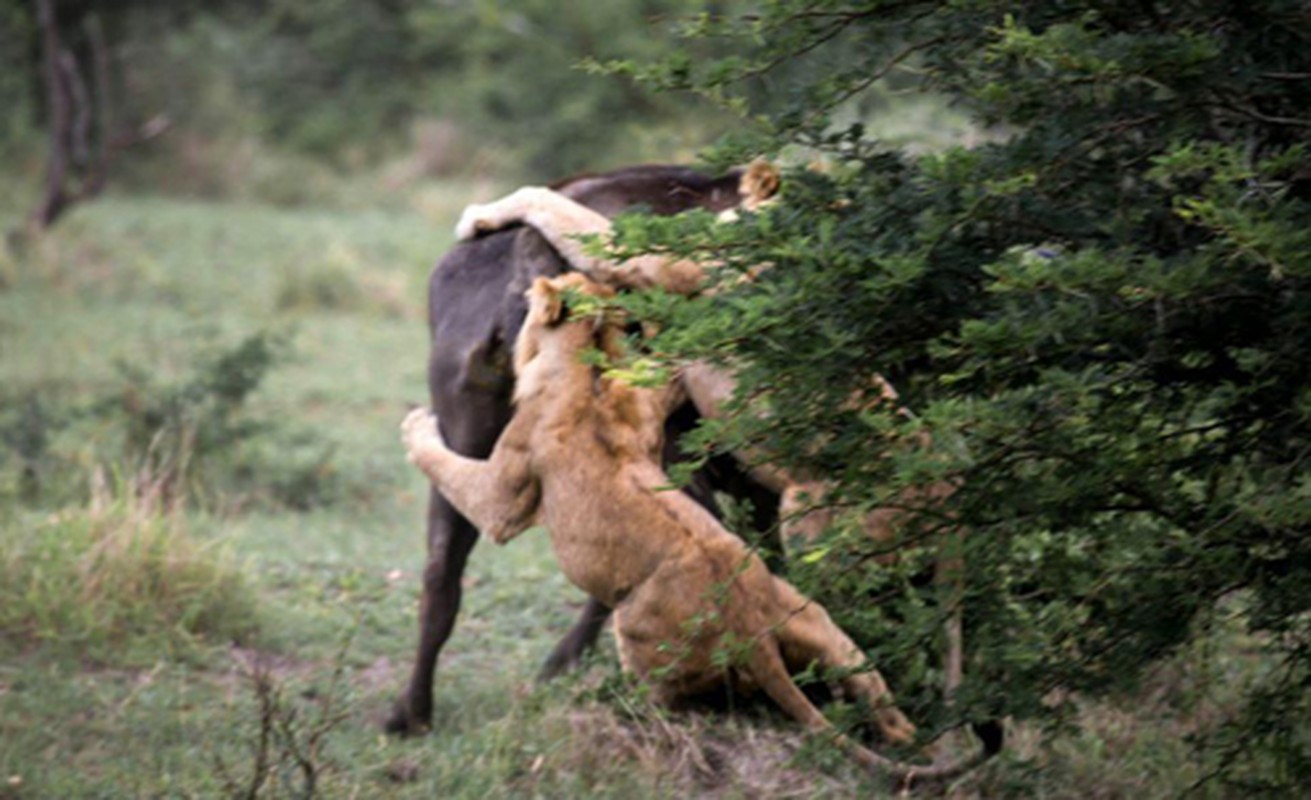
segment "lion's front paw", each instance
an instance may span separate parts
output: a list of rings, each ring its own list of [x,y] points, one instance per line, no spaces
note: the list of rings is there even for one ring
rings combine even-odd
[[[876,711],[876,721],[881,733],[890,744],[907,745],[914,741],[916,733],[916,726],[898,709],[894,707],[884,707]]]
[[[458,241],[467,241],[473,239],[480,233],[496,230],[505,225],[491,213],[490,205],[471,204],[465,208],[455,228],[455,234]]]
[[[427,408],[416,408],[407,415],[401,425],[402,439],[410,461],[415,461],[418,452],[425,444],[441,440],[438,432],[436,415]]]

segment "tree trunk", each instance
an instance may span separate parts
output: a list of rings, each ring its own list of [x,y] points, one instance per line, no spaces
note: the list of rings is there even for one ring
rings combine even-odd
[[[42,72],[49,118],[49,150],[45,195],[30,217],[30,227],[38,231],[48,228],[66,208],[69,199],[65,185],[68,168],[72,118],[70,94],[63,78],[61,67],[62,49],[54,0],[37,0],[38,23],[41,33]]]
[[[14,240],[39,233],[51,227],[73,204],[100,195],[106,183],[111,159],[119,150],[152,139],[169,129],[171,120],[164,114],[157,115],[134,130],[115,133],[111,98],[110,53],[99,17],[93,13],[82,18],[80,23],[85,45],[83,59],[61,36],[56,0],[36,0],[41,46],[41,76],[46,99],[49,149],[44,195],[28,219],[26,227],[13,233]]]

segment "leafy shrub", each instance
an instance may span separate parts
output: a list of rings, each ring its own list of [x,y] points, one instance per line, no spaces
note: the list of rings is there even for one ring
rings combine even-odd
[[[121,363],[122,387],[115,395],[99,404],[98,412],[121,429],[124,462],[133,465],[134,471],[156,483],[166,503],[187,492],[189,478],[209,468],[264,428],[241,411],[274,362],[280,339],[262,332],[246,338],[232,349],[201,361],[191,374],[177,383],[160,384],[142,367]]]
[[[228,503],[270,502],[301,510],[330,501],[338,493],[331,448],[315,439],[286,429],[281,423],[259,418],[247,409],[250,398],[287,348],[285,338],[259,331],[229,349],[201,359],[190,374],[175,382],[161,382],[136,365],[121,365],[123,384],[111,397],[97,404],[95,413],[121,433],[122,461],[158,483],[166,503],[183,497],[214,503],[224,494]]]
[[[877,663],[896,662],[930,718],[1005,716],[1054,724],[1069,719],[1073,699],[1137,692],[1149,670],[1196,640],[1221,603],[1240,593],[1238,613],[1269,670],[1216,725],[1213,777],[1240,792],[1285,795],[1311,782],[1311,735],[1305,709],[1311,677],[1311,487],[1306,467],[1311,445],[1311,247],[1311,127],[1304,84],[1311,67],[1306,4],[1269,0],[1242,5],[1107,2],[823,4],[786,0],[747,18],[708,17],[698,33],[737,39],[731,59],[694,61],[682,53],[652,67],[614,65],[666,87],[697,90],[766,114],[717,156],[729,161],[801,145],[823,152],[835,167],[826,174],[797,170],[786,176],[779,206],[729,227],[684,220],[631,220],[626,241],[688,257],[711,253],[724,270],[720,291],[683,301],[648,300],[665,324],[656,351],[717,360],[738,369],[740,413],[710,433],[722,448],[753,446],[780,462],[834,479],[834,498],[855,508],[913,505],[903,538],[915,558],[932,558],[924,541],[945,528],[965,528],[967,680],[948,709],[927,653],[937,652],[945,593],[913,579],[911,565],[883,569],[869,540],[835,534],[805,582],[869,648]],[[1007,130],[1006,138],[929,155],[888,150],[858,126],[829,124],[878,77],[900,69],[960,103],[978,124]],[[888,377],[916,417],[866,402],[874,374]],[[789,110],[752,107],[749,87],[784,78]],[[947,480],[958,488],[943,504],[915,502],[908,490]],[[778,71],[834,54],[849,58],[840,71]],[[752,281],[738,280],[742,270],[772,264]]]
[[[37,392],[27,392],[12,398],[6,398],[0,409],[0,440],[16,464],[18,476],[15,491],[20,499],[30,502],[38,497],[41,490],[40,477],[48,452],[52,429],[59,423],[52,419],[48,406]]]
[[[262,436],[246,443],[234,457],[228,472],[233,491],[240,499],[302,511],[331,504],[341,497],[346,488],[335,461],[335,449],[311,434],[274,427]]]
[[[301,510],[333,502],[342,490],[332,447],[310,432],[294,429],[249,410],[249,401],[288,347],[284,338],[263,332],[251,335],[230,348],[197,358],[189,374],[167,381],[137,364],[119,364],[120,385],[89,402],[72,401],[57,385],[17,390],[0,405],[0,496],[11,497],[29,506],[77,501],[87,497],[87,464],[113,465],[106,474],[116,487],[149,485],[166,506],[188,502],[227,509],[257,502]]]

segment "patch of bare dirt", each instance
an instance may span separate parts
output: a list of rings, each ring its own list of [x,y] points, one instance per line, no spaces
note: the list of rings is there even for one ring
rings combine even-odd
[[[563,756],[573,762],[564,766],[582,771],[613,770],[616,763],[630,764],[653,778],[671,796],[771,798],[803,798],[841,793],[844,787],[850,787],[850,774],[842,780],[816,771],[813,765],[794,763],[805,739],[801,733],[718,716],[708,718],[694,713],[669,718],[653,716],[637,720],[623,718],[604,705],[572,709],[567,716],[571,745]]]

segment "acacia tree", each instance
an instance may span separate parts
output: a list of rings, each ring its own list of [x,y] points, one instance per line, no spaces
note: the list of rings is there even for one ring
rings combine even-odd
[[[1132,689],[1153,665],[1205,634],[1222,618],[1241,622],[1244,648],[1262,659],[1260,678],[1242,687],[1240,704],[1206,736],[1206,768],[1248,790],[1283,791],[1311,780],[1311,266],[1311,9],[1303,2],[996,2],[992,0],[771,0],[747,16],[702,17],[689,32],[737,41],[737,55],[708,63],[675,55],[659,63],[608,65],[660,87],[696,89],[747,111],[745,131],[715,154],[723,162],[798,145],[827,154],[830,171],[788,173],[780,206],[731,227],[703,219],[624,220],[621,240],[631,247],[714,258],[722,284],[717,293],[689,300],[650,294],[627,302],[665,327],[650,349],[659,354],[716,359],[738,371],[740,413],[701,432],[700,447],[754,451],[831,478],[838,488],[827,501],[857,509],[900,504],[907,512],[901,565],[879,566],[880,546],[840,525],[794,568],[869,648],[876,663],[892,663],[916,709],[943,723],[1005,715],[1049,721],[1064,719],[1069,697]],[[916,157],[884,149],[857,125],[835,129],[831,112],[899,68],[952,99],[998,133],[989,144]],[[963,530],[967,656],[966,681],[950,707],[936,690],[935,641],[956,597],[910,580],[936,531]],[[919,502],[905,489],[945,480],[959,487],[947,501]],[[912,417],[879,402],[875,373],[891,379]],[[807,64],[837,47],[843,67],[815,70]],[[772,265],[750,281],[738,275],[760,264]],[[762,111],[759,97],[791,101]]]

